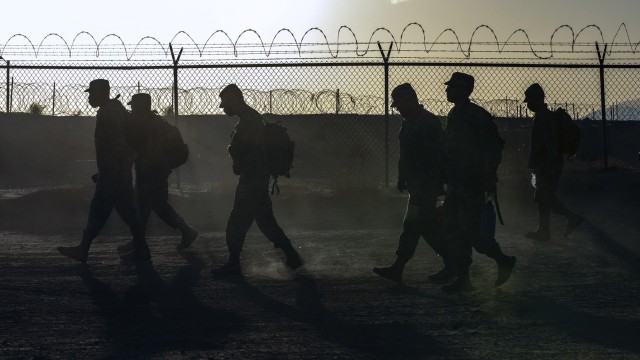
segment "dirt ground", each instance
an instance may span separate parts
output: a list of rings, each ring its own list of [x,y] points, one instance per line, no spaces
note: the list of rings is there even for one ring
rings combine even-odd
[[[487,258],[475,253],[471,276],[477,290],[465,296],[447,295],[425,277],[439,268],[441,262],[422,241],[405,274],[405,285],[398,286],[371,273],[372,266],[391,264],[407,198],[392,189],[362,192],[303,191],[282,186],[283,193],[274,199],[275,214],[307,262],[305,268],[293,274],[284,267],[281,255],[254,227],[248,237],[242,259],[244,276],[226,279],[211,277],[209,270],[225,261],[224,226],[232,198],[228,191],[172,195],[172,201],[202,233],[188,252],[176,253],[177,234],[153,218],[148,235],[154,261],[136,266],[119,262],[115,248],[129,237],[115,214],[102,235],[94,242],[87,266],[81,266],[55,252],[56,245],[75,245],[85,220],[92,188],[72,188],[0,194],[0,359],[132,359],[436,359],[440,358],[503,359],[618,359],[640,358],[640,172],[621,171],[568,173],[562,184],[562,198],[588,220],[568,239],[562,239],[563,219],[553,217],[554,238],[547,242],[532,242],[521,235],[535,227],[536,213],[527,179],[505,179],[501,184],[505,226],[499,226],[497,237],[505,252],[519,257],[512,279],[500,288],[493,287],[497,267]]]

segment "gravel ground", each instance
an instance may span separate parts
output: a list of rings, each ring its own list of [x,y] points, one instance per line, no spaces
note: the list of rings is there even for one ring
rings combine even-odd
[[[296,273],[286,270],[281,254],[254,228],[250,233],[242,256],[244,276],[224,279],[210,276],[209,270],[225,261],[224,225],[232,197],[228,192],[173,195],[172,200],[202,233],[189,251],[176,254],[177,235],[153,219],[148,230],[153,262],[136,266],[119,262],[115,248],[129,239],[116,215],[93,245],[87,266],[78,265],[56,253],[55,246],[76,244],[89,207],[90,187],[47,190],[0,198],[0,359],[129,359],[428,359],[432,358],[513,359],[616,359],[640,358],[640,221],[640,173],[621,171],[593,173],[571,173],[564,179],[562,194],[568,204],[588,219],[569,239],[561,239],[564,223],[553,217],[554,238],[547,242],[532,242],[521,235],[536,226],[536,211],[525,179],[505,180],[502,205],[507,225],[498,227],[497,237],[505,252],[519,257],[512,279],[500,288],[493,287],[497,268],[490,259],[475,253],[471,276],[477,290],[467,296],[447,295],[425,277],[442,264],[423,241],[406,269],[404,285],[396,285],[374,275],[371,268],[392,263],[406,198],[390,190],[348,193],[308,192],[283,187],[283,194],[274,200],[276,215],[307,263]]]

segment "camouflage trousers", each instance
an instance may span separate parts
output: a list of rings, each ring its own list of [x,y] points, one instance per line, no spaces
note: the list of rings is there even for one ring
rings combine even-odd
[[[135,246],[146,246],[145,233],[141,219],[134,202],[133,187],[131,183],[131,179],[120,181],[108,180],[101,177],[97,180],[95,192],[91,201],[87,224],[84,230],[83,238],[83,242],[88,245],[99,233],[106,223],[113,209],[115,209],[124,222],[128,225],[133,236]]]
[[[281,249],[291,247],[291,243],[275,219],[273,212],[271,199],[269,193],[269,175],[241,175],[235,192],[234,201],[232,209],[226,227],[226,241],[230,254],[241,254],[247,231],[253,223],[255,221],[260,230],[274,245],[274,247]]]
[[[136,202],[143,224],[147,224],[151,211],[155,212],[160,219],[172,228],[180,228],[184,225],[184,221],[173,207],[168,201],[168,177],[161,174],[156,177],[143,178],[136,180],[135,192]]]
[[[445,235],[450,255],[453,260],[461,271],[468,271],[468,268],[472,262],[472,249],[493,259],[498,260],[505,256],[495,238],[484,234],[481,230],[481,223],[483,207],[485,203],[484,193],[480,192],[472,193],[466,191],[464,197],[453,191],[448,191],[445,200]]]
[[[417,247],[420,237],[424,238],[429,245],[436,253],[444,258],[446,254],[446,244],[444,240],[442,224],[438,220],[435,201],[436,197],[425,195],[410,195],[403,223],[403,231],[400,236],[396,255],[405,262],[412,258]]]

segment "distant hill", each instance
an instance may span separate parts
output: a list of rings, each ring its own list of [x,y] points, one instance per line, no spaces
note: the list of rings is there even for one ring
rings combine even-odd
[[[607,113],[606,116],[607,120],[626,121],[636,121],[640,120],[640,99],[635,99],[615,104],[606,109]],[[593,119],[601,119],[601,112],[599,111],[589,113],[586,117]]]

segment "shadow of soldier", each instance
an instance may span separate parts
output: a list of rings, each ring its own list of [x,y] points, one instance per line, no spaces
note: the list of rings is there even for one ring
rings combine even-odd
[[[197,300],[191,290],[199,278],[203,265],[197,257],[188,254],[184,255],[190,264],[179,269],[173,280],[168,283],[161,278],[150,262],[137,265],[138,283],[122,297],[113,291],[110,286],[95,278],[87,266],[80,267],[78,273],[89,292],[95,305],[99,308],[106,322],[106,332],[104,336],[110,344],[107,357],[126,358],[156,354],[179,356],[188,351],[208,351],[224,348],[224,341],[231,333],[243,331],[246,321],[237,314],[204,306]]]
[[[351,323],[326,309],[322,301],[323,296],[318,290],[317,281],[308,274],[297,274],[294,280],[297,285],[295,293],[295,304],[291,305],[267,295],[255,286],[251,284],[242,276],[225,280],[237,284],[242,292],[246,294],[247,298],[267,311],[280,315],[293,321],[302,323],[313,327],[323,338],[336,345],[347,348],[348,352],[339,352],[345,357],[364,355],[367,358],[392,359],[423,359],[429,356],[442,356],[447,357],[465,356],[464,352],[455,354],[412,325],[399,323],[390,319],[367,319],[363,324]]]

